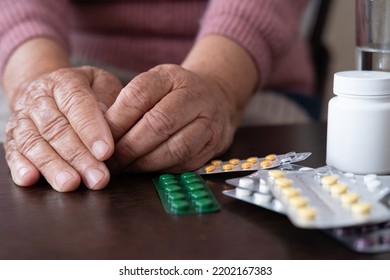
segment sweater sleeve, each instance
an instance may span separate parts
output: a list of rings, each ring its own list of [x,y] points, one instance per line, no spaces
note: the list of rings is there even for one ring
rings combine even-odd
[[[270,75],[272,68],[283,55],[288,51],[290,46],[299,36],[301,18],[307,1],[305,0],[230,0],[211,0],[201,22],[198,39],[210,34],[219,34],[227,37],[235,41],[245,48],[254,60],[260,74],[260,85],[264,85]]]
[[[55,40],[67,50],[69,50],[68,32],[69,22],[67,17],[68,5],[68,0],[0,0],[0,75],[3,76],[4,67],[13,51],[24,42],[35,37],[48,37]]]

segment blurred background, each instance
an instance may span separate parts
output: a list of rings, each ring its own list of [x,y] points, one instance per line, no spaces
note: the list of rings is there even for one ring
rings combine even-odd
[[[326,121],[328,100],[333,96],[333,74],[338,71],[351,70],[355,69],[355,0],[333,0],[329,13],[329,17],[325,27],[323,40],[330,53],[330,60],[324,98],[322,114],[322,119]]]

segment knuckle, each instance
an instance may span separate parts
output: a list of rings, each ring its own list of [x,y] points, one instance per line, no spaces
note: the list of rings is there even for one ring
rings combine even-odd
[[[124,108],[132,108],[137,111],[143,113],[149,108],[152,106],[151,98],[148,96],[150,96],[147,91],[141,89],[142,87],[132,84],[122,90],[121,97],[122,98],[121,103]]]
[[[51,92],[50,87],[47,82],[46,85],[44,80],[42,83],[42,80],[38,80],[33,82],[29,85],[21,96],[21,97],[18,101],[15,106],[15,111],[25,111],[29,109],[27,108],[33,108],[39,106],[37,105],[46,104],[50,98],[51,100],[52,98],[49,92]]]
[[[192,159],[194,155],[193,152],[193,147],[189,144],[190,140],[183,135],[182,135],[175,137],[171,139],[173,140],[169,142],[168,145],[169,152],[173,158],[177,158],[183,163],[187,162]]]
[[[54,159],[46,154],[42,152],[43,147],[46,143],[43,138],[38,135],[31,129],[27,129],[25,132],[20,134],[19,139],[15,139],[15,143],[18,151],[22,154],[26,156],[37,168],[43,172],[52,164]]]
[[[37,134],[36,129],[30,126],[22,125],[21,124],[14,132],[14,139],[17,147],[19,151],[23,154],[29,154],[36,150],[42,143],[44,140]]]
[[[77,87],[67,88],[55,91],[55,98],[60,110],[66,115],[79,114],[82,107],[82,111],[90,109],[90,107],[87,103],[86,94],[81,86],[75,86]]]
[[[156,135],[164,139],[168,138],[171,133],[174,127],[174,124],[173,124],[169,115],[162,111],[157,109],[153,109],[144,115],[144,119],[147,123],[150,128],[154,133]]]
[[[84,163],[86,163],[88,158],[89,158],[89,153],[87,149],[81,146],[80,146],[73,145],[68,147],[66,156],[64,159],[68,164],[78,169],[83,169]]]
[[[40,131],[42,135],[48,142],[52,142],[60,138],[69,131],[69,124],[65,117],[54,114],[51,112],[47,112],[45,115],[45,122],[43,126],[42,125],[42,130]]]

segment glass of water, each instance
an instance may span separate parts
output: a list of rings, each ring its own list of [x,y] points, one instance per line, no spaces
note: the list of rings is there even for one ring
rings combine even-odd
[[[358,70],[373,70],[386,71],[390,72],[390,0],[356,0],[356,7],[356,66]]]

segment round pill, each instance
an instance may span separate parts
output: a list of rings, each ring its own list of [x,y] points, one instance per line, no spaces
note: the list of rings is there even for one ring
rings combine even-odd
[[[300,196],[300,192],[299,189],[293,188],[284,188],[286,189],[282,189],[282,193],[283,197],[287,198],[287,199],[298,196],[299,194]]]
[[[260,162],[260,166],[263,168],[266,168],[271,166],[271,161],[267,160],[264,160]]]
[[[279,200],[275,199],[273,201],[272,199],[272,204],[274,209],[276,210],[274,211],[280,212],[284,210],[284,206],[283,205]]]
[[[274,161],[277,157],[276,154],[270,154],[266,156],[265,159],[270,161]]]
[[[291,179],[285,178],[279,178],[275,180],[275,185],[280,188],[287,188],[292,186],[293,181]]]
[[[268,175],[273,178],[275,179],[284,177],[285,176],[285,172],[284,172],[280,170],[274,169],[276,170],[272,170],[268,171]]]
[[[381,181],[380,181],[376,179],[370,181],[369,180],[366,184],[368,190],[370,191],[374,191],[378,189],[381,185]]]
[[[268,185],[260,183],[259,188],[259,192],[264,193],[269,193],[270,191],[270,189]]]
[[[215,171],[216,167],[214,165],[210,165],[205,167],[205,172],[208,173]]]
[[[254,183],[255,182],[252,179],[248,178],[243,177],[245,178],[240,178],[238,184],[240,187],[247,188],[253,187]]]
[[[367,184],[369,182],[373,180],[376,180],[377,179],[377,175],[375,174],[368,174],[363,177],[363,181]]]
[[[222,162],[221,160],[213,160],[212,162],[211,160],[211,165],[216,166],[214,167],[218,167],[221,166]]]
[[[239,159],[230,159],[228,162],[233,165],[238,165],[240,161]]]
[[[316,209],[315,209],[311,207],[304,207],[299,209],[298,208],[297,214],[300,219],[308,221],[311,220],[315,219],[317,213]]]
[[[324,185],[329,186],[334,184],[338,181],[338,177],[334,175],[330,175],[326,176],[323,176],[321,179],[321,183]]]
[[[295,208],[299,208],[304,207],[308,205],[308,199],[306,197],[300,196],[296,196],[289,199],[288,202],[291,206]]]
[[[369,213],[371,210],[371,204],[368,202],[357,202],[351,206],[351,210],[353,214],[361,215],[365,215]]]
[[[252,167],[252,163],[247,161],[248,162],[244,162],[241,164],[241,168],[244,169],[250,169]]]
[[[174,212],[188,210],[190,206],[190,203],[188,201],[184,200],[179,200],[175,201],[172,201],[170,205],[172,211]]]
[[[249,162],[253,164],[257,163],[258,159],[257,157],[251,157],[247,159],[247,162]]]
[[[224,164],[222,167],[223,170],[228,171],[232,170],[233,169],[233,165],[231,164]]]
[[[330,191],[332,195],[337,196],[342,194],[346,192],[347,190],[348,189],[346,184],[342,184],[339,183],[335,184],[334,184],[330,186]]]
[[[235,189],[236,191],[236,195],[240,197],[249,196],[252,194],[252,191],[248,189],[243,188],[239,188],[239,187]]]
[[[348,206],[357,202],[359,198],[359,195],[356,193],[350,192],[348,192],[341,195],[340,199],[343,205],[344,205]]]
[[[253,199],[255,203],[260,204],[262,204],[270,202],[272,199],[272,195],[268,194],[258,193],[254,193],[253,195]]]

